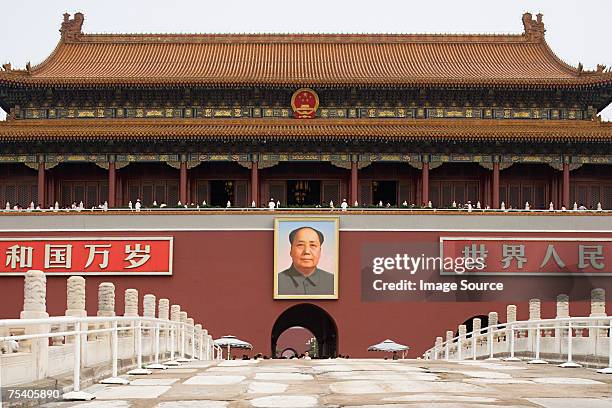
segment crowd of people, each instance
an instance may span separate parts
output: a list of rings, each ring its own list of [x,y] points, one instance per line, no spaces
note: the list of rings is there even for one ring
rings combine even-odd
[[[269,210],[284,209],[282,210],[307,208],[326,209],[344,211],[352,209],[402,209],[425,210],[432,209],[465,211],[469,212],[478,211],[551,211],[604,211],[600,202],[593,208],[588,208],[584,205],[575,202],[570,210],[563,206],[557,209],[551,201],[548,208],[535,208],[527,201],[523,207],[516,207],[508,206],[502,201],[499,209],[493,209],[488,206],[484,206],[478,201],[474,204],[470,201],[463,203],[452,202],[451,207],[435,207],[430,200],[426,206],[418,206],[414,204],[409,204],[405,200],[399,207],[388,202],[384,204],[381,200],[377,205],[369,206],[362,206],[356,200],[351,207],[345,198],[338,207],[332,200],[327,205],[318,204],[313,206],[293,207],[282,207],[280,201],[271,198],[266,207],[261,207]],[[106,211],[110,209],[107,201],[90,208],[85,207],[82,200],[78,203],[74,202],[69,206],[61,205],[57,201],[48,208],[42,208],[40,204],[36,205],[32,201],[26,208],[19,204],[6,203],[4,212],[13,211],[74,211],[78,212],[87,210],[96,211]],[[129,201],[127,207],[115,207],[111,209],[125,209],[138,212],[144,209],[148,210],[165,209],[189,209],[193,210],[212,209],[219,209],[219,206],[210,206],[204,201],[200,204],[193,203],[183,204],[179,200],[175,206],[169,206],[165,203],[158,204],[156,200],[149,206],[144,206],[139,198],[135,202]],[[227,201],[225,208],[243,208],[233,206],[231,202]],[[250,208],[258,208],[253,200]]]

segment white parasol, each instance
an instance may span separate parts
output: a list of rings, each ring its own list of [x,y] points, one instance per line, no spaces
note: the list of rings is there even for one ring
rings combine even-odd
[[[400,351],[404,352],[409,349],[409,347],[395,342],[389,339],[387,339],[382,342],[368,347],[368,351],[394,352],[393,353]]]
[[[249,343],[239,339],[231,335],[227,335],[215,340],[214,341],[215,345],[222,347],[227,347],[227,358],[229,361],[231,354],[230,352],[232,347],[242,349],[253,349],[252,345]]]

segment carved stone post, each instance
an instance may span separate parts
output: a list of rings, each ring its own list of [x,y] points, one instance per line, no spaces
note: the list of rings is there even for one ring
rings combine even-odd
[[[536,320],[541,320],[541,304],[540,299],[534,298],[529,300],[529,321]],[[528,336],[529,336],[528,345],[528,350],[531,351],[535,350],[536,332],[535,325],[534,327],[529,329]]]
[[[84,317],[88,315],[85,309],[85,286],[86,282],[84,278],[80,276],[72,276],[67,279],[67,308],[65,314],[67,316]]]
[[[86,283],[84,278],[80,276],[72,276],[67,279],[67,308],[65,312],[65,316],[82,317],[86,317],[87,313],[85,309],[85,285]],[[87,338],[85,336],[81,336],[81,351],[82,361],[86,361],[86,342]],[[67,343],[73,343],[75,338],[71,335],[68,339]],[[95,334],[92,338],[95,339]],[[84,324],[80,327],[83,328]],[[73,330],[73,327],[69,328]]]
[[[181,311],[180,305],[172,305],[170,309],[170,320],[175,323],[180,322],[180,309]],[[180,331],[175,325],[174,330],[174,341],[173,350],[176,351],[180,351],[179,344],[180,346]]]
[[[458,333],[459,337],[458,342],[458,346],[459,358],[462,359],[463,357],[462,348],[463,344],[466,344],[466,349],[470,347],[467,347],[469,343],[466,342],[466,335],[467,329],[466,325],[463,324],[458,326]]]
[[[450,359],[450,354],[452,351],[453,346],[452,343],[452,339],[454,336],[454,332],[450,330],[446,332],[446,344],[445,355],[445,359],[448,360]]]
[[[517,316],[517,309],[516,305],[508,305],[506,309],[506,323],[512,323],[516,322]],[[516,332],[512,330],[509,326],[507,326],[506,335],[506,340],[509,351],[511,346],[511,342],[513,341],[512,336],[516,336]]]
[[[129,317],[138,317],[138,291],[135,289],[125,289],[124,316]]]
[[[606,315],[605,293],[605,289],[601,288],[596,288],[591,291],[591,308],[590,317],[605,317]],[[592,329],[588,331],[590,337],[607,337],[607,329]],[[602,321],[598,321],[595,323],[599,326],[603,326],[608,322]],[[591,322],[592,324],[596,322]]]
[[[20,314],[20,319],[40,319],[50,317],[46,311],[46,276],[41,270],[30,270],[25,273],[24,288],[24,301],[23,310]],[[20,343],[22,347],[30,350],[32,358],[31,363],[33,368],[34,378],[31,380],[40,380],[46,378],[48,365],[48,345],[49,341],[46,337],[39,339],[33,339],[29,341]],[[49,332],[49,324],[32,326],[26,326],[25,330],[25,334],[37,334]]]
[[[149,318],[155,318],[155,313],[156,299],[155,295],[150,294],[146,294],[143,299],[143,316]]]
[[[169,310],[170,306],[169,304],[169,300],[165,298],[161,298],[163,299],[159,299],[158,306],[158,319],[169,320]],[[163,334],[163,338],[159,341],[163,340],[163,347],[160,346],[160,350],[164,353],[169,351],[169,331],[165,325],[162,326]]]
[[[195,337],[194,335],[195,340],[194,347],[194,358],[201,360],[203,359],[203,354],[202,333],[202,325],[200,324],[195,324],[194,327]]]
[[[556,318],[565,318],[570,317],[569,310],[569,296],[565,294],[559,294],[556,299]],[[555,327],[555,349],[561,354],[561,339],[563,335],[566,331]]]
[[[97,316],[106,317],[110,317],[115,316],[115,287],[113,283],[108,282],[104,282],[99,285],[98,292],[98,307]]]
[[[499,322],[498,317],[498,313],[496,312],[490,312],[488,315],[488,324],[490,328],[489,330],[493,332],[493,334],[492,338],[495,340],[499,335],[499,333],[496,333],[497,328],[491,327],[497,325]]]

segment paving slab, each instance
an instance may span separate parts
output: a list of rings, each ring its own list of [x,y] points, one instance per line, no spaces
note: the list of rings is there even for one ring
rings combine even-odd
[[[237,384],[245,380],[246,376],[235,376],[213,375],[196,375],[183,382],[183,384],[188,385],[220,385]]]
[[[527,400],[532,403],[545,408],[576,408],[580,407],[597,408],[612,408],[612,399],[583,398],[528,398]]]
[[[98,392],[95,395],[97,399],[105,399],[109,400],[118,399],[153,399],[157,398],[172,388],[169,386],[149,386],[145,385],[143,386],[112,386]]]
[[[142,377],[132,376],[133,385],[119,386],[96,384],[83,390],[98,396],[96,400],[89,402],[58,402],[47,404],[46,408],[72,408],[76,407],[103,408],[170,408],[177,407],[210,408],[297,407],[336,408],[344,407],[377,408],[426,407],[430,408],[545,407],[577,407],[612,408],[612,376],[598,374],[592,369],[565,370],[553,365],[528,365],[523,362],[511,363],[480,361],[442,361],[406,360],[392,361],[376,359],[338,359],[334,360],[260,360],[256,362],[241,360],[206,362],[195,361],[183,364],[181,368],[155,371],[153,375]]]

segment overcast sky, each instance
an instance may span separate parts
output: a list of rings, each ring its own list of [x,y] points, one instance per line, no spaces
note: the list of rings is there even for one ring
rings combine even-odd
[[[50,54],[59,39],[59,29],[63,13],[80,11],[85,14],[84,33],[140,33],[144,32],[165,33],[254,33],[258,32],[359,33],[521,33],[523,29],[521,20],[522,12],[543,13],[547,42],[560,58],[575,67],[581,61],[586,69],[594,69],[598,63],[612,66],[611,32],[612,0],[585,0],[577,1],[543,0],[521,1],[517,0],[495,1],[446,0],[430,1],[356,1],[309,0],[300,2],[272,0],[197,1],[193,0],[170,1],[148,0],[36,0],[26,1],[11,1],[0,9],[0,63],[11,62],[14,68],[23,68],[28,61],[37,64]],[[612,105],[603,112],[604,119],[612,120]],[[0,111],[0,118],[4,119],[4,112]]]

